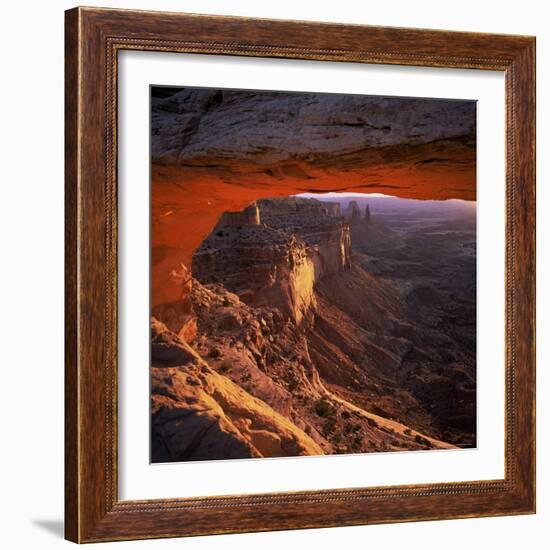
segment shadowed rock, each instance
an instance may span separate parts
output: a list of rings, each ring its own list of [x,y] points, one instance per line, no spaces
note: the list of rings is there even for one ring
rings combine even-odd
[[[399,98],[337,94],[242,91],[186,88],[166,98],[152,98],[152,153],[154,161],[170,164],[197,164],[228,159],[253,160],[260,164],[303,159],[322,162],[368,149],[388,147],[406,144],[415,145],[441,140],[458,139],[473,139],[475,135],[475,102]]]
[[[189,345],[181,341],[154,319],[152,328],[155,341],[162,339],[163,350],[156,345],[153,350],[153,365],[166,364],[167,350],[171,348],[169,356],[171,365],[181,361],[181,365],[161,368],[153,366],[151,373],[152,462],[238,458],[249,458],[265,456],[289,456],[323,454],[322,450],[310,437],[262,401],[254,397],[225,377],[213,371]]]
[[[359,221],[361,216],[359,207],[356,201],[352,200],[349,204],[346,210],[346,216],[350,221],[350,222],[354,223]]]

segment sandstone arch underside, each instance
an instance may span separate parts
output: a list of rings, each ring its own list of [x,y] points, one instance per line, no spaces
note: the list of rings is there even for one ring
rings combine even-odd
[[[386,98],[344,95],[224,91],[186,88],[152,97],[152,306],[174,302],[180,298],[190,274],[180,267],[190,268],[193,253],[214,227],[224,212],[241,210],[256,199],[285,196],[308,192],[332,192],[382,193],[405,198],[476,200],[476,172],[475,103],[401,98]]]

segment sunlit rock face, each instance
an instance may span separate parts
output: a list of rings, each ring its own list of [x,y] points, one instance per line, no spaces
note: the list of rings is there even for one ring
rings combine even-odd
[[[194,277],[205,283],[221,283],[246,303],[257,306],[271,305],[277,307],[283,314],[299,324],[309,317],[315,306],[314,285],[323,276],[350,268],[350,248],[349,225],[332,214],[338,210],[331,206],[327,207],[319,201],[308,199],[259,200],[253,207],[258,209],[259,224],[256,217],[248,217],[245,213],[250,207],[239,213],[232,214],[232,219],[241,219],[242,225],[223,224],[224,216],[214,230],[194,254],[192,266]],[[249,218],[252,223],[244,223]]]
[[[256,226],[260,224],[260,215],[258,206],[255,202],[242,210],[235,212],[224,212],[221,217],[215,229],[230,228],[237,228],[241,226]]]
[[[297,235],[306,243],[315,266],[315,278],[318,279],[325,275],[349,269],[351,260],[351,249],[349,225],[341,216],[340,203],[321,202],[314,199],[294,198],[286,199],[264,199],[259,202],[262,222],[287,233]]]
[[[166,327],[178,335],[184,341],[190,341],[195,337],[197,330],[196,318],[190,298],[192,287],[192,277],[190,271],[184,264],[180,264],[179,266],[168,273],[167,281],[165,283],[174,294],[175,298],[173,301],[169,301],[153,305],[151,314],[155,317],[162,320]]]
[[[305,244],[292,236],[278,233],[275,229],[264,226],[251,226],[239,229],[227,228],[214,231],[195,253],[193,259],[193,275],[203,283],[223,283],[225,287],[236,294],[246,303],[256,305],[275,304],[285,315],[300,322],[311,304],[314,273],[313,263],[307,252]]]
[[[323,455],[323,449],[303,431],[263,401],[253,396],[226,377],[215,372],[192,347],[179,339],[161,323],[153,318],[152,326],[151,408],[152,462],[164,462],[218,458],[256,458],[265,456]]]

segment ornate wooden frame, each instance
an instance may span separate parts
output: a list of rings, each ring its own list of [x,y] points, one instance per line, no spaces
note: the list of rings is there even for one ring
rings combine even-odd
[[[76,542],[86,542],[426,520],[534,513],[535,505],[535,41],[533,37],[179,14],[76,7],[66,12],[66,360],[66,538]],[[469,482],[252,495],[120,502],[117,495],[117,140],[116,131],[117,51],[124,49],[269,57],[499,70],[506,74],[506,211],[506,478]]]

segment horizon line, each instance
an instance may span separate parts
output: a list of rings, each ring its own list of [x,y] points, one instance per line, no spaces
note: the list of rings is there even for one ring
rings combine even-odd
[[[457,198],[439,199],[435,198],[431,199],[423,199],[407,197],[402,197],[381,193],[371,193],[349,192],[340,192],[330,191],[328,192],[304,192],[292,195],[290,196],[305,198],[316,198],[320,197],[333,198],[349,198],[353,197],[362,198],[389,198],[403,200],[410,200],[428,202],[426,201],[441,202],[454,201],[466,203],[477,203],[477,200],[469,200]]]

